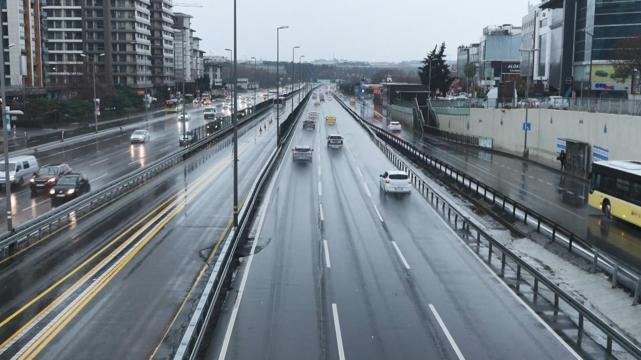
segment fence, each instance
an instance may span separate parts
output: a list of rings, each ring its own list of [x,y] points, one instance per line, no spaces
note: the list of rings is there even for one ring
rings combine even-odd
[[[616,350],[625,352],[636,358],[641,358],[641,348],[632,341],[563,290],[478,226],[430,186],[397,154],[396,149],[416,163],[426,165],[430,162],[441,167],[441,171],[451,171],[450,176],[455,176],[458,182],[460,173],[452,174],[453,169],[447,165],[438,164],[432,159],[413,148],[408,147],[397,138],[381,129],[369,124],[337,98],[343,108],[369,132],[372,139],[396,167],[408,173],[415,188],[460,235],[479,257],[522,298],[529,300],[532,306],[545,302],[552,307],[552,316],[545,317],[548,322],[555,322],[559,320],[559,314],[574,311],[578,318],[577,323],[572,322],[576,328],[576,335],[565,333],[566,341],[570,341],[580,350],[586,339],[585,330],[587,321],[604,336],[592,336],[590,340],[594,341],[608,357]],[[470,187],[474,186],[468,176],[467,180]],[[475,182],[478,193],[481,183]],[[540,216],[537,223],[542,227],[542,221]],[[506,198],[502,197],[504,209]],[[527,222],[527,210],[524,215]],[[466,177],[460,178],[465,183]],[[532,299],[526,298],[529,293]],[[513,210],[516,215],[516,205]],[[498,266],[493,265],[498,261]],[[525,286],[530,289],[525,291]]]

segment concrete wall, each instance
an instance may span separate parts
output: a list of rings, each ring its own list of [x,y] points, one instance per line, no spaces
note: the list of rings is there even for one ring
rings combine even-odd
[[[534,160],[549,164],[556,164],[556,154],[557,138],[568,138],[588,143],[592,146],[599,146],[609,150],[609,160],[625,159],[630,160],[641,160],[641,116],[607,114],[545,109],[530,109],[528,117],[532,127],[532,131],[528,133],[528,147],[530,151],[530,157]],[[493,138],[495,149],[521,155],[523,150],[524,134],[522,127],[525,117],[525,109],[476,109],[472,108],[469,116],[439,114],[440,126],[442,130],[462,134]]]

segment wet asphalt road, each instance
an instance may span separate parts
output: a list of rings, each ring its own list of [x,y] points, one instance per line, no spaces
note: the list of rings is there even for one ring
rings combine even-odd
[[[350,359],[454,359],[464,357],[470,359],[565,359],[573,357],[569,351],[529,313],[501,283],[482,266],[423,199],[416,193],[406,196],[382,195],[378,189],[378,174],[394,168],[360,127],[334,100],[314,110],[321,113],[320,125],[315,132],[297,129],[291,145],[312,145],[315,153],[312,163],[300,164],[286,158],[274,182],[264,219],[255,243],[255,254],[243,258],[204,357],[208,359],[339,359],[343,357]],[[327,150],[324,139],[328,133],[342,133],[346,145],[340,150]],[[322,120],[327,113],[337,115],[337,126],[326,126]]]
[[[162,208],[181,207],[177,214],[153,235],[150,239],[90,301],[50,340],[39,354],[40,358],[81,359],[148,358],[163,338],[164,334],[217,241],[230,222],[232,211],[232,187],[231,146],[229,142],[221,142],[156,178],[149,183],[57,236],[31,249],[24,255],[0,262],[0,342],[4,342],[53,302],[64,297],[67,290],[118,246],[142,230],[135,222],[155,212],[161,202],[173,194],[179,197]],[[269,153],[275,146],[275,123],[259,134],[257,127],[251,127],[239,140],[240,199],[244,198]],[[268,119],[276,114],[269,111],[258,123],[268,125]],[[14,353],[23,343],[17,343],[0,357]],[[187,198],[180,198],[180,194],[189,194]],[[76,292],[65,304],[75,298]]]
[[[573,177],[564,175],[548,168],[512,157],[485,151],[449,142],[430,135],[416,136],[410,131],[403,130],[398,135],[406,140],[422,147],[425,152],[452,165],[456,168],[468,174],[560,224],[589,242],[601,250],[634,268],[641,270],[641,229],[631,224],[618,220],[608,220],[603,217],[600,211],[590,208],[587,203],[589,185],[587,181],[581,181]],[[375,116],[371,104],[363,107],[359,103],[353,108],[373,125],[386,128],[385,119]]]
[[[75,172],[81,172],[89,178],[92,189],[99,189],[114,180],[126,174],[158,159],[178,149],[178,139],[181,132],[181,125],[177,118],[179,115],[171,113],[164,116],[164,121],[149,123],[148,128],[150,134],[150,141],[143,144],[130,144],[130,136],[133,131],[127,131],[115,136],[102,137],[97,140],[71,145],[37,153],[36,157],[40,166],[64,162],[70,165]],[[32,197],[28,181],[24,185],[18,186],[12,196],[12,211],[14,226],[43,214],[52,208],[47,190]],[[202,113],[203,107],[192,108],[188,107],[191,118],[187,125],[187,130],[204,125],[204,119]],[[4,226],[6,219],[0,216],[0,227]],[[4,204],[4,190],[0,196],[0,201]],[[147,128],[146,123],[140,123],[140,129]],[[223,102],[218,99],[214,104]]]

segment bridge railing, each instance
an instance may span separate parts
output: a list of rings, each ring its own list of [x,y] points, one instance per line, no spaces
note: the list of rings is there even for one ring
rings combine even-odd
[[[615,352],[624,352],[636,358],[641,358],[641,347],[573,297],[520,257],[514,253],[464,214],[446,198],[428,184],[422,177],[400,154],[405,156],[415,163],[427,167],[435,167],[455,178],[458,184],[466,184],[470,187],[487,194],[487,190],[477,181],[471,182],[471,178],[462,175],[451,167],[422,153],[412,145],[378,127],[371,125],[337,98],[343,108],[369,132],[371,137],[385,155],[393,162],[396,167],[408,173],[414,186],[417,190],[462,238],[475,253],[493,271],[521,298],[529,302],[530,308],[545,304],[551,307],[552,314],[538,313],[544,320],[553,324],[561,320],[569,320],[576,328],[576,334],[565,334],[564,338],[580,350],[588,340],[598,345],[608,357]],[[589,322],[591,329],[597,329],[600,334],[588,337],[585,332]],[[538,217],[536,221],[542,226],[542,217]],[[506,197],[501,197],[505,209]],[[496,192],[489,195],[496,200]],[[561,319],[561,314],[566,314],[567,318]],[[635,295],[635,302],[639,296],[638,292]]]

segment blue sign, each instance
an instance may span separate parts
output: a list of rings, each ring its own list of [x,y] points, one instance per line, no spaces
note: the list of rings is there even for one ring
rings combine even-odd
[[[528,122],[524,122],[522,125],[523,132],[524,131],[532,131],[532,123]]]

